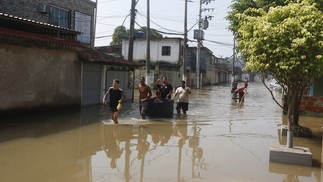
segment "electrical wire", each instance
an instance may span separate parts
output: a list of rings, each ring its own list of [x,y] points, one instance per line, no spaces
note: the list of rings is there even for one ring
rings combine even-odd
[[[162,29],[173,32],[171,34],[177,35],[175,34],[183,35],[183,33],[175,30],[168,29],[164,27],[163,27],[157,23],[150,19],[150,22],[154,24]],[[147,19],[147,17],[141,13],[139,12],[137,13]]]

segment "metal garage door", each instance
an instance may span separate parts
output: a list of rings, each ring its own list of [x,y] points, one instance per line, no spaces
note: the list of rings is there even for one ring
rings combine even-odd
[[[99,104],[100,102],[101,82],[101,65],[95,64],[83,64],[83,70],[82,89],[82,106],[86,105],[90,105]]]

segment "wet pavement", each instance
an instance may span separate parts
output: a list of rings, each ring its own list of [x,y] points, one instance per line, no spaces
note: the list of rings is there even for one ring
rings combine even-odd
[[[293,182],[297,181],[306,182],[323,182],[323,172],[321,168],[322,148],[322,142],[321,137],[309,139],[303,138],[294,138],[294,146],[309,147],[313,155],[313,167],[307,167],[269,162],[269,145],[274,144],[286,144],[286,137],[281,137],[278,132],[277,125],[286,122],[281,110],[272,100],[270,94],[261,84],[250,83],[245,98],[245,103],[240,105],[231,103],[230,86],[213,86],[193,91],[190,100],[188,115],[184,116],[175,114],[172,119],[164,119],[152,118],[141,121],[138,109],[138,102],[124,104],[119,120],[119,125],[112,124],[108,110],[100,106],[93,106],[75,110],[65,110],[57,112],[38,113],[31,116],[13,118],[2,120],[0,124],[0,181],[9,182],[33,182],[37,181],[48,182],[128,182],[191,182],[219,182]],[[321,135],[322,118],[306,117],[301,117],[301,124],[311,128],[317,135]]]

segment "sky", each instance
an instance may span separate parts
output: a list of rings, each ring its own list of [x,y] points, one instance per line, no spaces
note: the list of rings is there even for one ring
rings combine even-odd
[[[216,57],[230,57],[233,53],[233,37],[232,32],[228,30],[229,22],[225,18],[229,10],[231,0],[213,0],[208,4],[202,4],[202,17],[208,16],[212,16],[212,18],[209,22],[209,28],[203,32],[205,32],[205,39],[203,42],[203,46],[211,50]],[[97,0],[98,5],[95,46],[108,46],[112,40],[112,35],[116,27],[123,25],[129,30],[130,24],[130,18],[131,0]],[[150,0],[150,27],[163,32],[184,34],[184,16],[185,0]],[[197,42],[193,37],[194,29],[199,29],[197,24],[199,16],[200,0],[189,0],[188,4],[187,23],[189,46],[192,47],[197,47]],[[139,0],[136,6],[137,12],[135,27],[137,29],[144,26],[147,27],[147,0]],[[181,35],[162,34],[165,36],[170,37],[176,37],[183,38],[183,36]]]

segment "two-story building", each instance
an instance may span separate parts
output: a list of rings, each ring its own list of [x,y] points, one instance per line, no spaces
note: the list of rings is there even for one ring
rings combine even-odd
[[[127,62],[121,58],[115,58],[102,54],[98,54],[93,50],[94,44],[94,40],[96,8],[96,3],[92,0],[63,0],[59,1],[51,0],[2,0],[0,3],[0,72],[1,76],[0,85],[3,90],[0,94],[0,113],[6,113],[10,111],[22,111],[47,108],[52,108],[96,104],[100,103],[105,89],[111,85],[114,78],[120,79],[121,85],[124,89],[128,98],[132,97],[133,88],[130,81],[134,64]]]
[[[160,39],[155,39],[150,41],[150,75],[154,78],[148,83],[152,83],[159,78],[163,76],[167,76],[169,82],[176,86],[180,85],[180,82],[182,78],[183,62],[184,61],[183,54],[183,49],[184,43],[182,38],[162,38]],[[202,85],[215,85],[230,82],[232,67],[228,59],[218,58],[214,56],[212,51],[205,47],[201,47],[200,68],[200,76]],[[138,77],[146,75],[146,56],[147,43],[145,39],[136,39],[134,42],[133,61],[141,64],[142,65],[140,69],[136,70],[136,82],[138,82]],[[187,47],[187,58],[185,72],[186,79],[188,86],[194,88],[196,83],[196,47]],[[128,57],[129,40],[123,40],[122,45],[122,56],[126,58]]]
[[[151,80],[148,82],[151,84],[156,80],[164,76],[168,77],[168,82],[175,86],[179,86],[182,79],[180,69],[182,65],[183,59],[183,39],[179,38],[162,38],[160,39],[155,39],[150,41],[150,72]],[[133,47],[133,61],[141,64],[142,65],[140,69],[137,69],[135,75],[136,75],[135,82],[139,84],[139,76],[146,76],[146,63],[147,55],[146,51],[147,47],[147,43],[145,39],[135,39]],[[129,40],[122,40],[122,56],[128,59],[128,54]]]

